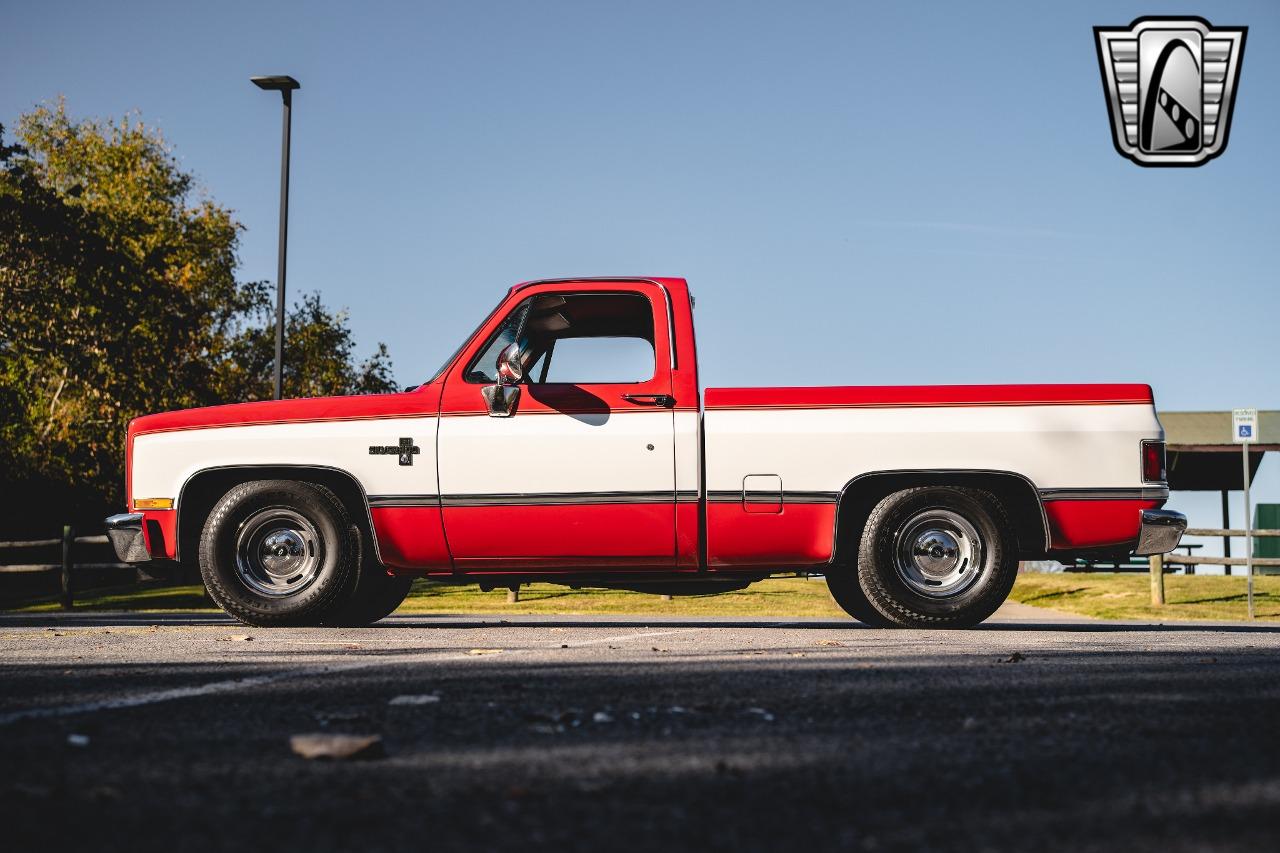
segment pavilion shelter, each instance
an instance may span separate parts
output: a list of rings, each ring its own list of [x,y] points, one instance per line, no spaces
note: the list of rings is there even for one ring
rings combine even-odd
[[[1230,529],[1228,496],[1230,491],[1244,489],[1244,475],[1241,445],[1232,440],[1232,413],[1228,411],[1192,411],[1188,412],[1159,412],[1158,416],[1166,432],[1167,460],[1166,470],[1170,489],[1174,491],[1220,491],[1222,500],[1222,529]],[[1257,441],[1249,445],[1249,480],[1251,484],[1266,452],[1280,450],[1280,411],[1260,411]],[[1231,557],[1231,538],[1223,536],[1224,557]]]

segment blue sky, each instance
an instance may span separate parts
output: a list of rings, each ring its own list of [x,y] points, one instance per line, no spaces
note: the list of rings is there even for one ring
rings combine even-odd
[[[243,277],[274,278],[280,99],[248,84],[252,74],[291,73],[304,84],[295,101],[290,291],[319,290],[329,305],[346,306],[363,351],[384,339],[404,385],[427,377],[511,284],[527,278],[577,274],[684,274],[698,297],[700,363],[708,385],[1150,381],[1164,409],[1280,408],[1275,326],[1280,307],[1277,172],[1280,6],[1273,3],[1136,4],[1132,3],[493,3],[51,3],[10,5],[0,39],[0,122],[62,93],[74,115],[118,116],[131,109],[161,127],[187,168],[244,224]],[[1189,13],[1250,29],[1228,152],[1201,169],[1143,170],[1114,153],[1090,29],[1152,14]],[[1216,496],[1178,496],[1199,523],[1216,523]],[[1271,458],[1260,476],[1259,497],[1280,501],[1280,466]]]

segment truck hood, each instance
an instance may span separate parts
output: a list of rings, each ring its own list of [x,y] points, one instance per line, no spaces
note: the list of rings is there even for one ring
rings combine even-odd
[[[249,402],[171,411],[142,416],[129,422],[128,439],[141,434],[179,430],[285,423],[364,419],[435,414],[439,395],[430,393],[430,385],[408,392],[388,394],[324,397]]]

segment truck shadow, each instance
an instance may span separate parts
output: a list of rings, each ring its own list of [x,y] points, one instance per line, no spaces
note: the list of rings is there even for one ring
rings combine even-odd
[[[608,422],[611,412],[608,402],[602,398],[576,385],[542,385],[533,383],[523,386],[530,398],[548,407],[590,426],[601,426]]]
[[[628,629],[655,627],[808,630],[838,630],[915,635],[920,633],[949,634],[963,631],[1096,634],[1105,633],[1280,633],[1280,624],[1207,622],[1152,623],[1091,621],[1011,620],[991,621],[970,629],[877,629],[851,619],[787,618],[626,616],[568,617],[449,613],[396,613],[369,627],[354,629],[302,629],[331,631],[345,636],[355,632],[419,629],[565,628]],[[244,627],[230,617],[220,613],[134,612],[93,612],[0,614],[0,627],[56,628],[67,627],[209,626]],[[300,630],[296,628],[272,629],[254,628],[258,631]]]

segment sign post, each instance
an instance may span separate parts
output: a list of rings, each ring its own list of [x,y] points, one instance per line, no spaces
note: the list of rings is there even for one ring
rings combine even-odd
[[[1250,502],[1249,444],[1256,440],[1258,429],[1258,415],[1256,408],[1232,409],[1232,425],[1233,441],[1242,445],[1242,465],[1245,525],[1245,549],[1248,605],[1248,614],[1250,619],[1254,619],[1253,582],[1253,567],[1252,524]]]

